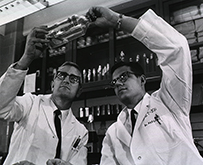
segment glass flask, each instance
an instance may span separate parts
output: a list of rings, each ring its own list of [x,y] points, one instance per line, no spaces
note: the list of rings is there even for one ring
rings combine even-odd
[[[49,48],[54,49],[63,45],[67,43],[84,35],[85,35],[87,29],[89,25],[89,20],[84,16],[82,16],[74,15],[60,22],[58,22],[50,26],[48,26],[48,30],[49,32],[46,37],[50,40]]]

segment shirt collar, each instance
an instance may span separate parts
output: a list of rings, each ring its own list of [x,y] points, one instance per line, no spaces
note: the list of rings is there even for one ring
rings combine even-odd
[[[65,120],[67,117],[69,113],[70,110],[71,112],[71,108],[67,109],[65,109],[61,110],[61,118],[62,122],[65,121]],[[51,98],[51,95],[47,96],[49,97],[50,104],[53,110],[54,111],[58,109],[54,103],[53,102]]]
[[[146,93],[143,98],[141,101],[140,99],[140,101],[133,109],[139,114],[141,109],[140,108],[144,99],[146,98],[147,94],[148,93]],[[127,110],[130,116],[130,114],[132,109],[127,108]]]
[[[67,117],[71,109],[70,107],[69,109],[65,110],[61,110],[62,117],[62,121],[64,121]]]

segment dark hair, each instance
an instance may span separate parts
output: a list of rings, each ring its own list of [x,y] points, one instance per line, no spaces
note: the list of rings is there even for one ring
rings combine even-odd
[[[120,61],[122,62],[119,62],[112,66],[111,70],[111,74],[113,74],[114,71],[118,68],[123,67],[121,66],[126,66],[130,67],[131,71],[136,75],[140,76],[144,74],[145,76],[144,70],[141,65],[137,62],[126,62]]]
[[[68,61],[64,62],[60,67],[59,65],[59,68],[67,65],[72,66],[78,69],[82,75],[82,71],[78,64],[75,63],[70,61]]]

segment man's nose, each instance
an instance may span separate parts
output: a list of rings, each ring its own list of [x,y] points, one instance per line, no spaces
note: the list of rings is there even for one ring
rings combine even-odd
[[[116,82],[115,86],[118,87],[116,86],[121,86],[125,84],[121,81],[120,80],[119,78]]]
[[[68,83],[70,83],[69,76],[68,75],[64,78],[63,82]]]

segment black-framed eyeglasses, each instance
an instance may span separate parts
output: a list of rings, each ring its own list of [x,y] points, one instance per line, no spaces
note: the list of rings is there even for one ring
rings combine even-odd
[[[127,71],[125,72],[123,72],[120,76],[116,78],[111,81],[111,85],[114,89],[116,86],[116,84],[118,80],[122,83],[126,82],[127,80],[130,76],[128,75],[133,74],[135,75],[135,73]]]
[[[56,77],[60,80],[64,80],[68,75],[69,77],[69,79],[70,83],[75,84],[79,84],[80,82],[80,77],[73,74],[69,74],[65,72],[59,71],[57,71]]]

